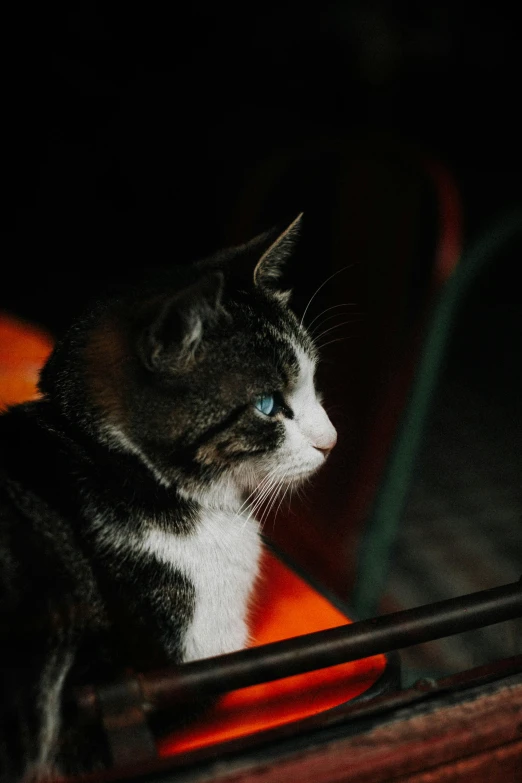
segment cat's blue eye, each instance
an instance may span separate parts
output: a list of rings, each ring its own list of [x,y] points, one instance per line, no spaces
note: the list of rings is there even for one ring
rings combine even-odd
[[[272,394],[267,394],[259,397],[255,400],[254,404],[257,409],[258,410],[265,415],[268,416],[274,415],[277,411],[277,407],[274,395]]]

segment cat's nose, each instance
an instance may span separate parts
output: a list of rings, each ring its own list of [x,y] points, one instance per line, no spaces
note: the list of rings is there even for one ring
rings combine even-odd
[[[333,448],[336,442],[336,441],[331,444],[332,445],[324,446],[315,446],[316,450],[317,450],[324,454],[325,457],[329,455],[329,454]]]
[[[337,440],[337,431],[332,427],[327,431],[329,432],[323,434],[323,436],[315,441],[314,446],[317,450],[323,453],[325,457],[329,454],[336,444]]]

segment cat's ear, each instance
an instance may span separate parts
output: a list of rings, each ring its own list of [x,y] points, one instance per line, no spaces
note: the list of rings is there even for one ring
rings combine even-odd
[[[226,251],[225,255],[229,269],[236,282],[249,287],[253,285],[267,288],[282,301],[286,303],[291,293],[278,291],[279,280],[285,262],[292,253],[298,237],[302,218],[301,213],[292,223],[283,230],[273,228],[257,236],[245,243]]]
[[[286,229],[273,238],[270,244],[264,251],[258,261],[254,269],[253,278],[254,285],[262,287],[275,287],[281,275],[285,262],[291,255],[294,249],[299,236],[302,220],[302,213],[300,213]]]
[[[227,314],[222,305],[224,277],[222,272],[216,271],[204,276],[197,282],[171,297],[155,304],[148,324],[141,334],[139,342],[139,352],[142,360],[147,368],[154,371],[184,371],[190,368],[197,359],[206,328]]]

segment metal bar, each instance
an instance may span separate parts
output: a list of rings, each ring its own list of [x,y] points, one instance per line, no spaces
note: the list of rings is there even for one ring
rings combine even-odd
[[[152,711],[245,687],[355,660],[479,628],[522,616],[522,583],[513,584],[359,622],[217,657],[188,663],[179,667],[137,675],[144,699],[144,708]],[[83,692],[87,702],[90,694]]]
[[[420,681],[410,688],[383,695],[374,700],[349,702],[333,710],[235,739],[230,739],[197,749],[183,751],[172,756],[143,762],[133,762],[117,769],[82,776],[82,783],[112,783],[123,780],[138,783],[146,775],[163,774],[162,780],[178,779],[179,775],[199,765],[218,764],[224,775],[229,768],[226,761],[241,756],[247,765],[252,762],[244,760],[247,754],[263,751],[257,758],[265,759],[273,757],[273,748],[283,742],[294,743],[297,739],[302,747],[303,737],[307,747],[317,747],[317,730],[324,739],[324,732],[331,732],[333,742],[339,737],[339,727],[343,727],[342,736],[352,736],[368,730],[368,722],[373,726],[381,719],[405,707],[416,709],[420,704],[430,701],[433,709],[438,708],[447,695],[460,693],[465,700],[467,693],[473,693],[478,688],[496,683],[500,686],[508,678],[508,685],[513,675],[522,674],[522,654],[448,677],[438,681]],[[212,780],[220,774],[216,766],[212,766],[212,772],[205,773],[208,780],[211,775]],[[59,783],[79,783],[78,777],[62,779]],[[355,731],[345,729],[348,721]]]
[[[154,739],[144,712],[142,698],[138,682],[134,679],[117,682],[101,689],[99,693],[99,703],[101,720],[108,742],[113,764],[118,767],[124,764],[136,763],[157,758],[157,753]]]

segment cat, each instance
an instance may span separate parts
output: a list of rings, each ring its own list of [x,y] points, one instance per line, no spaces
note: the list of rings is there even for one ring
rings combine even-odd
[[[248,606],[260,564],[260,529],[253,512],[265,496],[301,482],[323,465],[337,438],[315,389],[314,374],[317,358],[313,342],[288,305],[289,292],[280,290],[280,272],[296,241],[301,217],[280,234],[266,232],[247,243],[199,262],[166,270],[149,282],[127,285],[100,300],[77,321],[57,344],[40,377],[41,399],[10,408],[0,419],[0,605],[4,660],[1,678],[0,755],[4,780],[36,780],[93,766],[95,754],[86,736],[74,729],[73,716],[64,713],[64,691],[82,683],[110,680],[129,670],[143,670],[236,651],[248,643]],[[109,764],[107,753],[102,750],[96,763]]]

